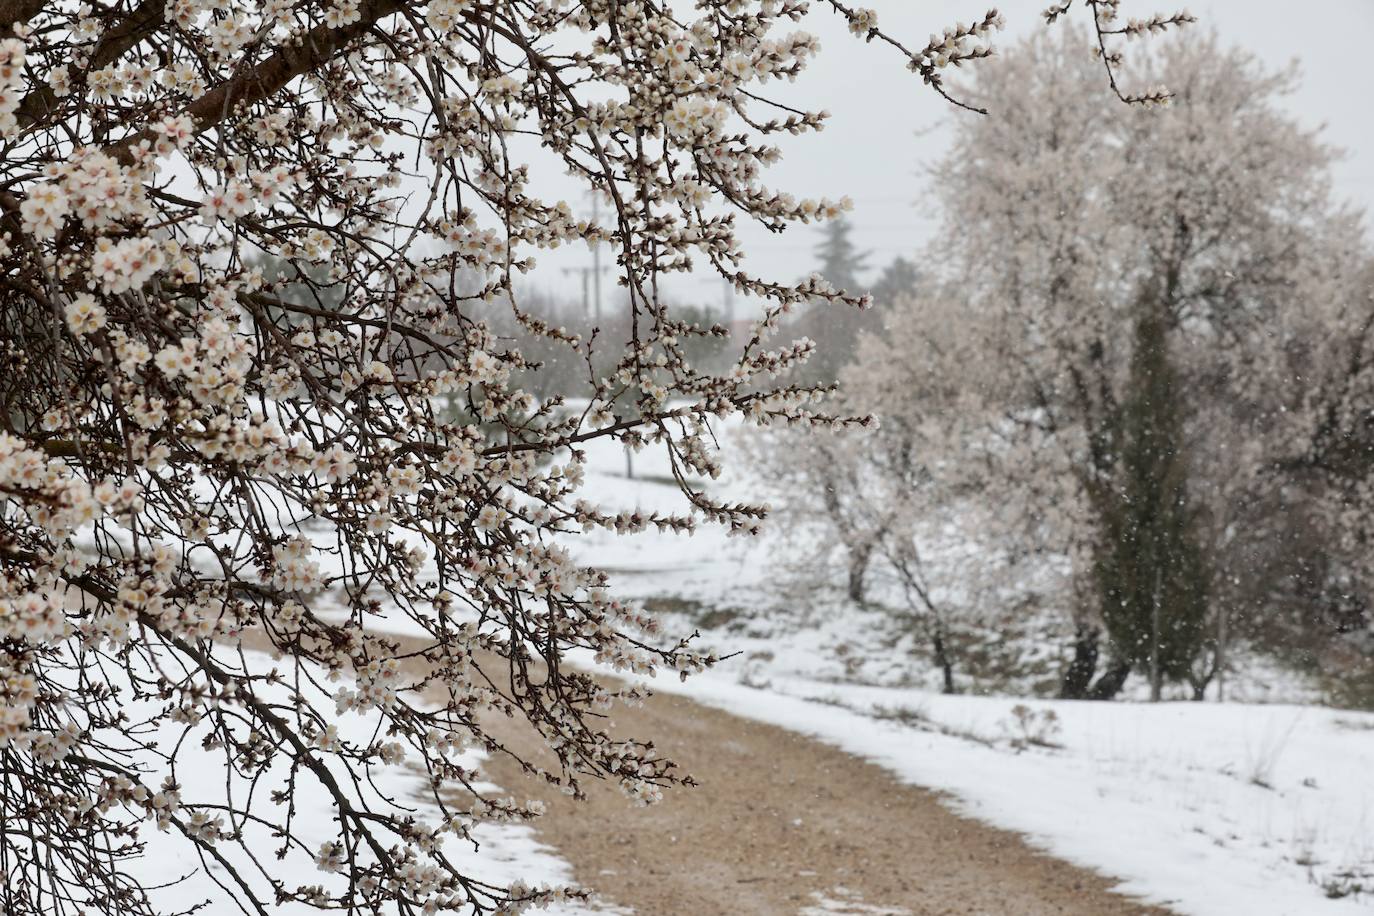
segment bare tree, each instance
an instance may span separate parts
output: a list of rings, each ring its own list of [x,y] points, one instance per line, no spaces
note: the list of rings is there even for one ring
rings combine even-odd
[[[797,432],[769,431],[755,445],[754,456],[772,484],[778,511],[820,557],[807,560],[813,576],[827,567],[816,560],[838,553],[843,561],[847,597],[854,602],[887,608],[907,623],[940,672],[942,689],[954,693],[958,666],[955,631],[965,626],[998,624],[1015,594],[1059,592],[1066,584],[1051,570],[1027,577],[1025,557],[1060,545],[1043,542],[1042,532],[1065,527],[1046,523],[1050,511],[1063,511],[1064,501],[1047,492],[1007,486],[1025,443],[1006,434],[1000,406],[1011,396],[987,343],[997,330],[966,308],[954,288],[934,287],[891,308],[882,332],[861,336],[857,357],[841,374],[838,402],[851,412],[878,414],[876,427],[809,436],[804,448]],[[956,559],[931,560],[953,541],[962,542]]]

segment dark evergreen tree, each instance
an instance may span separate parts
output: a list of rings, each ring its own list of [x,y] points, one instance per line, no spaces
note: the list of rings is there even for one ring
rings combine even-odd
[[[1133,330],[1135,338],[1126,393],[1109,424],[1113,468],[1106,485],[1098,489],[1101,531],[1094,567],[1115,664],[1104,677],[1132,669],[1149,673],[1152,698],[1158,699],[1165,681],[1186,681],[1205,639],[1209,579],[1197,525],[1198,515],[1188,496],[1188,460],[1183,443],[1184,400],[1177,371],[1169,358],[1167,316],[1151,296],[1145,296]]]
[[[917,291],[920,279],[920,275],[914,263],[906,258],[898,256],[883,270],[879,278],[870,291],[875,304],[880,307],[888,305],[904,297],[912,295]]]
[[[853,228],[848,219],[841,217],[822,224],[821,232],[823,237],[816,250],[820,264],[817,272],[833,285],[851,294],[857,295],[865,291],[858,275],[867,269],[868,252],[862,252],[857,249],[850,237]]]
[[[794,325],[796,333],[809,337],[819,344],[818,351],[807,363],[796,371],[799,380],[820,384],[834,383],[841,368],[852,360],[858,335],[865,330],[877,331],[882,324],[872,310],[862,311],[847,305],[818,301],[801,311]],[[852,226],[844,217],[824,223],[821,230],[823,237],[816,251],[819,261],[816,272],[838,289],[855,296],[864,294],[867,290],[858,275],[866,270],[869,253],[858,251],[851,238]]]

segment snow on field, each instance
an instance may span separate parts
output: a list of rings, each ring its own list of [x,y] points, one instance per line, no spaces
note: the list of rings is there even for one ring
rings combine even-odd
[[[596,530],[567,540],[581,561],[609,570],[617,593],[657,607],[673,636],[699,627],[710,647],[741,654],[688,683],[659,677],[653,687],[807,734],[874,762],[904,781],[942,791],[958,812],[1020,833],[1055,855],[1120,880],[1123,891],[1192,916],[1339,916],[1374,913],[1374,878],[1374,715],[1292,704],[1080,703],[996,696],[944,696],[924,687],[935,682],[927,665],[915,659],[910,639],[892,638],[881,613],[854,608],[823,594],[789,593],[789,574],[779,563],[779,531],[757,539],[732,539],[706,525],[693,536],[648,532],[627,538]],[[634,479],[627,479],[624,450],[614,443],[592,442],[584,497],[606,509],[678,512],[683,508],[660,445],[634,455]],[[483,845],[509,872],[551,883],[566,879],[566,866],[518,827]],[[1271,701],[1312,695],[1294,676],[1271,666],[1234,681],[1229,694]],[[703,484],[718,499],[745,496],[737,457],[722,480]],[[844,900],[815,900],[808,912],[833,912]],[[382,618],[378,627],[413,630],[404,620]]]
[[[950,793],[950,804],[962,813],[1022,833],[1053,854],[1119,879],[1123,891],[1195,916],[1296,916],[1374,913],[1374,895],[1354,892],[1374,885],[1374,715],[1300,705],[1082,703],[985,696],[946,696],[906,684],[921,684],[905,647],[892,648],[874,664],[871,642],[859,658],[845,656],[846,639],[863,643],[861,629],[876,629],[859,611],[826,604],[788,623],[736,617],[752,600],[777,602],[776,536],[741,542],[706,528],[693,537],[654,534],[625,538],[596,533],[571,545],[587,560],[612,569],[620,592],[672,609],[671,598],[692,603],[694,612],[680,616],[683,628],[717,619],[730,623],[705,636],[717,650],[741,649],[742,655],[687,683],[660,677],[654,687],[817,737],[883,766],[904,781]],[[636,480],[625,479],[623,451],[612,444],[593,449],[585,496],[606,506],[671,511],[679,507],[659,449],[635,455]],[[1303,685],[1269,668],[1235,688],[1254,697],[1304,696]],[[741,496],[737,477],[707,484],[716,495]],[[1264,677],[1278,679],[1278,690],[1269,690]]]

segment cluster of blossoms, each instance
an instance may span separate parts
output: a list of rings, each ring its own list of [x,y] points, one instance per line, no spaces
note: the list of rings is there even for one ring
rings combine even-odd
[[[69,624],[58,594],[28,592],[20,595],[0,597],[0,634],[9,639],[29,641],[38,644],[54,641],[68,634]]]
[[[319,565],[316,561],[313,546],[306,537],[294,537],[273,551],[273,567],[270,584],[289,593],[308,594],[318,589],[322,583],[322,573]]]
[[[962,62],[988,56],[991,52],[990,43],[993,32],[1004,27],[1004,19],[997,10],[992,10],[982,20],[969,25],[961,23],[944,31],[942,35],[931,35],[928,44],[920,53],[920,59],[926,66],[939,70],[951,65],[959,66]]]
[[[664,125],[666,129],[673,137],[690,141],[695,140],[709,140],[719,135],[726,121],[728,110],[724,105],[701,96],[696,96],[676,100],[666,114]]]
[[[428,24],[437,32],[441,34],[447,34],[453,30],[463,12],[472,6],[472,0],[431,0],[426,5],[425,17]]]
[[[794,197],[762,183],[780,137],[821,129],[825,115],[768,103],[763,84],[797,76],[818,50],[814,37],[790,28],[808,13],[801,0],[704,0],[694,20],[643,2],[330,0],[84,4],[0,4],[0,109],[8,145],[0,199],[10,237],[0,253],[0,388],[11,432],[0,433],[0,734],[13,782],[0,795],[0,818],[48,839],[41,863],[13,833],[0,836],[0,910],[26,912],[55,897],[80,910],[139,915],[161,912],[159,888],[143,888],[125,872],[145,818],[216,859],[226,895],[251,912],[289,903],[352,910],[510,912],[567,895],[559,889],[497,888],[463,872],[442,844],[464,841],[471,811],[528,819],[538,808],[495,799],[454,750],[473,745],[504,750],[571,797],[602,780],[646,804],[686,777],[644,741],[606,732],[603,714],[617,702],[640,703],[640,688],[611,689],[563,661],[576,648],[619,672],[691,674],[716,661],[611,596],[607,574],[577,563],[560,541],[585,530],[690,532],[703,523],[756,532],[765,508],[716,502],[699,484],[719,473],[710,424],[735,413],[764,424],[855,425],[821,410],[821,389],[788,381],[810,342],[773,342],[782,316],[803,301],[858,305],[865,300],[810,279],[790,286],[746,274],[733,225],[755,219],[772,228],[836,216],[847,202]],[[612,353],[595,329],[551,329],[522,311],[516,284],[537,249],[575,243],[613,246],[632,337]],[[689,323],[657,295],[660,277],[706,265],[765,307],[725,373],[694,366],[686,342],[718,331]],[[685,497],[676,513],[609,512],[579,497],[590,439],[665,451]],[[578,412],[520,388],[526,357],[483,316],[506,305],[523,329],[591,366]],[[541,200],[512,140],[530,134],[607,205],[610,221],[577,220],[566,202]],[[421,767],[440,827],[427,826],[373,787],[373,768]],[[981,55],[994,16],[909,59],[934,87],[941,65]],[[193,800],[169,777],[195,753],[220,757],[224,797]],[[336,836],[304,842],[293,814],[311,791],[325,794]],[[489,713],[538,735],[552,764],[540,767],[486,727]],[[376,716],[378,740],[358,746],[328,728],[339,714]],[[867,13],[829,4],[869,39],[897,46]],[[382,617],[405,618],[419,642],[387,637]],[[131,704],[158,701],[134,727]],[[246,816],[243,799],[271,796]],[[279,863],[258,848],[279,841]]]
[[[1156,14],[1142,18],[1129,18],[1124,26],[1120,24],[1122,0],[1083,0],[1091,11],[1094,29],[1098,40],[1093,49],[1093,54],[1100,58],[1106,70],[1112,90],[1122,102],[1149,107],[1168,103],[1172,94],[1167,87],[1161,85],[1139,92],[1127,93],[1118,84],[1118,71],[1124,59],[1118,43],[1111,43],[1111,39],[1130,39],[1150,34],[1162,33],[1170,29],[1196,22],[1196,17],[1185,10],[1171,14]],[[1064,0],[1047,7],[1042,14],[1046,22],[1051,24],[1070,11],[1075,0]]]
[[[16,133],[19,125],[16,113],[21,101],[22,81],[20,77],[25,57],[25,47],[23,42],[16,38],[7,38],[0,41],[0,136],[11,137]]]
[[[166,264],[166,253],[163,245],[150,238],[128,238],[113,242],[107,237],[101,237],[96,244],[96,249],[91,261],[91,275],[99,284],[104,293],[117,294],[140,288]]]
[[[147,219],[154,213],[140,178],[102,150],[88,147],[76,151],[63,162],[50,164],[44,171],[51,184],[37,186],[38,203],[30,203],[34,198],[26,198],[21,207],[25,231],[41,238],[51,238],[68,215],[77,218],[87,230],[97,233],[120,228],[120,224],[137,224]]]
[[[201,217],[211,223],[218,221],[233,222],[252,213],[256,206],[256,196],[252,185],[239,181],[232,181],[226,186],[212,191],[205,199],[200,210]]]
[[[105,309],[90,293],[78,293],[65,308],[65,315],[67,326],[73,334],[82,335],[89,334],[105,326]]]
[[[506,264],[507,240],[494,229],[477,230],[475,219],[469,217],[462,225],[447,223],[439,227],[439,234],[451,247],[458,257],[472,269],[478,271],[497,270]]]
[[[79,528],[95,520],[100,513],[100,504],[91,485],[72,470],[67,463],[49,457],[13,434],[0,432],[0,493],[8,497],[7,512],[23,511],[27,521],[38,526],[46,538],[56,543],[66,543]]]

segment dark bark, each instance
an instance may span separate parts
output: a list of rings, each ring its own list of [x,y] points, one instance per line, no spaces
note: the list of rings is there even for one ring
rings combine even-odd
[[[1191,699],[1198,702],[1205,700],[1205,691],[1211,680],[1210,676],[1205,677],[1192,680],[1191,685],[1193,691]]]
[[[1089,690],[1087,698],[1094,700],[1111,700],[1120,692],[1133,667],[1129,660],[1115,659],[1106,669]]]
[[[850,601],[861,605],[865,599],[866,589],[866,575],[874,547],[870,546],[850,547],[848,554],[848,569],[847,592]]]
[[[942,693],[951,695],[957,692],[954,681],[952,661],[948,652],[943,633],[937,627],[932,634],[932,645],[935,663],[941,669],[943,680]]]
[[[1087,698],[1097,666],[1099,651],[1100,631],[1097,626],[1081,623],[1076,625],[1073,648],[1074,656],[1061,678],[1060,699],[1083,699]]]
[[[165,0],[144,0],[127,18],[107,29],[87,59],[82,72],[89,73],[102,69],[118,60],[128,51],[166,26],[165,9],[168,4]],[[16,112],[16,118],[21,128],[26,130],[43,120],[49,113],[59,107],[60,100],[51,86],[44,84],[23,98]],[[7,17],[0,13],[0,27]]]
[[[179,113],[191,117],[195,133],[199,134],[211,129],[230,116],[268,99],[301,75],[315,71],[347,49],[353,42],[366,35],[383,19],[405,8],[402,0],[363,0],[358,7],[359,20],[336,29],[322,23],[304,35],[300,41],[281,48],[268,58],[255,66],[243,68],[193,101]],[[126,165],[133,161],[132,149],[143,139],[155,139],[154,129],[150,128],[109,148],[105,151]]]
[[[6,0],[0,3],[0,30],[8,35],[16,24],[26,23],[41,12],[46,4],[43,0]]]

